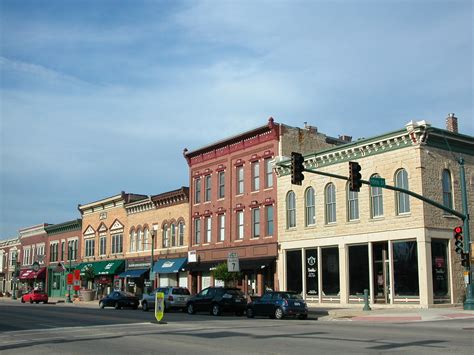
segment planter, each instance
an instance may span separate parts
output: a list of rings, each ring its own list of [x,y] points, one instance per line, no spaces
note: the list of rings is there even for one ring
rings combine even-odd
[[[80,290],[80,293],[82,297],[82,300],[86,302],[95,300],[96,296],[96,291],[94,290]]]

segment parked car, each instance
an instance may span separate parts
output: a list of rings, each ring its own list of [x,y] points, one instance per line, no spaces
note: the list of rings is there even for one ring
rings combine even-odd
[[[123,307],[130,307],[134,309],[138,309],[139,303],[139,298],[134,295],[130,293],[122,291],[114,291],[99,301],[99,307],[102,309],[106,307],[113,307],[116,309],[120,309]]]
[[[247,307],[247,317],[252,318],[256,316],[268,316],[272,318],[281,319],[287,316],[298,316],[299,319],[307,319],[308,314],[308,310],[306,302],[302,298],[300,294],[292,291],[275,292],[266,292],[261,298],[253,300]]]
[[[187,310],[189,314],[193,314],[196,312],[203,311],[210,312],[212,315],[217,316],[227,311],[232,312],[240,316],[245,312],[247,305],[247,300],[244,294],[239,288],[219,287],[208,287],[189,299],[187,303]]]
[[[32,303],[34,302],[38,304],[38,303],[42,302],[45,304],[49,303],[48,302],[48,296],[45,292],[38,290],[33,290],[29,292],[23,295],[22,294],[21,301],[23,303],[28,302]]]
[[[165,311],[169,311],[171,309],[180,309],[185,310],[186,308],[187,302],[190,297],[190,293],[188,289],[183,287],[168,286],[170,287],[161,287],[156,289],[149,294],[144,294],[141,303],[143,311],[147,311],[155,307],[156,292],[163,292],[165,297],[164,301],[165,307]]]

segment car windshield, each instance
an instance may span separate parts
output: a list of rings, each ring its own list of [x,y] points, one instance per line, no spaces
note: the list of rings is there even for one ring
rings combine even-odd
[[[119,292],[120,295],[124,297],[133,297],[135,296],[131,293],[123,291]]]
[[[227,291],[226,289],[226,293],[231,295],[235,295],[242,296],[243,294],[243,292],[239,290],[235,289],[236,290],[232,289],[228,289]]]
[[[281,296],[285,299],[300,300],[302,300],[302,296],[300,294],[286,293]]]
[[[42,294],[43,292],[39,290],[34,290],[33,293],[36,294]]]
[[[172,290],[172,294],[177,295],[190,295],[190,293],[188,289],[184,288],[177,288]]]

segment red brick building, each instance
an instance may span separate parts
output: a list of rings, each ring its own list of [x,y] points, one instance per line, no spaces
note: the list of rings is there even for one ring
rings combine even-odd
[[[229,253],[236,253],[239,258],[240,267],[243,277],[237,285],[247,294],[262,294],[266,286],[274,289],[278,287],[276,265],[278,252],[277,217],[277,181],[273,172],[273,163],[277,156],[290,156],[292,151],[304,153],[314,151],[341,143],[341,140],[328,137],[317,132],[316,128],[308,126],[302,129],[276,123],[271,117],[267,124],[257,128],[192,151],[185,149],[183,154],[189,166],[190,182],[190,221],[188,269],[190,273],[190,290],[195,293],[206,287],[223,284],[212,277],[212,270],[218,264],[226,261]]]

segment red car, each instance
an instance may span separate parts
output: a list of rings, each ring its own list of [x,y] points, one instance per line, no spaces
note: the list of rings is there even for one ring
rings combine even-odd
[[[21,302],[24,303],[28,301],[32,304],[34,302],[38,304],[38,303],[42,302],[46,304],[48,303],[48,295],[42,291],[37,290],[33,290],[28,293],[23,295],[21,298]]]

